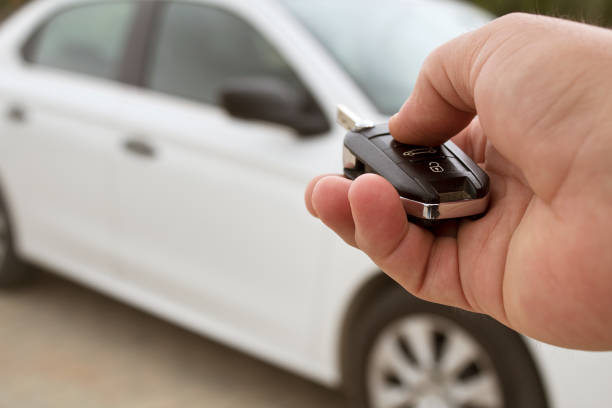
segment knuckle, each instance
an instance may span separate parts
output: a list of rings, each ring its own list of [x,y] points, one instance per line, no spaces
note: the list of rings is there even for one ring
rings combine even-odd
[[[519,24],[530,24],[535,20],[535,16],[531,14],[520,12],[514,12],[505,15],[494,20],[494,23],[505,25],[509,25],[513,26]]]
[[[452,45],[448,45],[451,43],[449,42],[443,44],[438,46],[433,50],[430,53],[426,58],[422,66],[429,69],[437,68],[444,59]]]

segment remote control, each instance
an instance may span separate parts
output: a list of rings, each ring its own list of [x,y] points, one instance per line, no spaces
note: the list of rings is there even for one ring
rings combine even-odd
[[[440,146],[420,146],[403,144],[392,138],[387,123],[375,125],[373,122],[360,119],[345,106],[339,105],[338,110],[338,123],[348,130],[344,140],[343,157],[344,176],[352,180],[365,173],[372,173],[380,175],[390,182],[400,195],[403,206],[410,219],[424,225],[435,225],[438,220],[477,216],[486,212],[489,201],[489,176],[458,147],[453,142],[449,141]]]

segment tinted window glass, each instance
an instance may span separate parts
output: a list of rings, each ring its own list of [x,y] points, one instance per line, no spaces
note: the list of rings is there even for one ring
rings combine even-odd
[[[106,78],[115,78],[117,75],[134,8],[132,3],[112,3],[110,4],[95,4],[84,6],[80,6],[66,10],[51,19],[43,28],[37,37],[27,56],[30,62],[53,67]]]
[[[147,85],[155,90],[207,103],[213,104],[217,102],[219,90],[234,78],[257,77],[274,77],[282,79],[292,86],[300,87],[299,82],[287,64],[271,45],[254,29],[243,20],[225,11],[214,7],[186,4],[171,4],[166,7],[162,18],[157,42],[155,46]]]
[[[397,112],[412,90],[423,62],[428,54],[439,45],[467,31],[478,27],[488,22],[492,16],[477,8],[463,2],[423,0],[419,1],[377,0],[375,4],[370,0],[281,0],[330,52],[375,104],[381,113],[390,114]]]

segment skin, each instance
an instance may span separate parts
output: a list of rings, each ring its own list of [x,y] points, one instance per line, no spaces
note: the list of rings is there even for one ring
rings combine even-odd
[[[404,143],[436,146],[451,138],[490,174],[492,194],[488,214],[479,220],[449,221],[433,233],[408,222],[395,189],[382,177],[367,173],[353,182],[336,175],[319,176],[308,185],[305,196],[308,210],[338,234],[343,240],[365,252],[378,266],[411,293],[423,299],[489,315],[521,333],[555,345],[590,350],[612,350],[612,31],[572,22],[540,16],[510,14],[437,48],[425,61],[413,93],[389,124],[393,137]]]

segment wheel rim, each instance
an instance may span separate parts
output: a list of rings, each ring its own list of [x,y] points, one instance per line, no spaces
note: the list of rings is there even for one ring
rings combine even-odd
[[[4,265],[8,251],[9,245],[9,240],[8,221],[5,213],[0,208],[0,269]]]
[[[451,320],[430,314],[419,314],[405,317],[385,328],[375,342],[368,360],[367,383],[372,408],[503,408],[503,398],[499,378],[486,351],[472,335]]]

